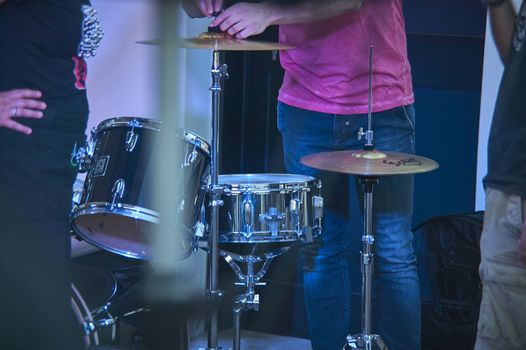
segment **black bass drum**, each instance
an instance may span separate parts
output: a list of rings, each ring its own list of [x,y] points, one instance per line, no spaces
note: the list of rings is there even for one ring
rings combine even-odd
[[[93,345],[99,345],[101,349],[113,349],[115,345],[120,349],[158,348],[147,344],[154,344],[160,338],[172,345],[174,349],[188,349],[188,325],[185,318],[176,323],[171,319],[159,317],[159,307],[152,306],[151,298],[148,298],[147,263],[140,260],[129,259],[103,251],[78,257],[72,260],[72,306],[83,333],[85,346],[91,350]]]

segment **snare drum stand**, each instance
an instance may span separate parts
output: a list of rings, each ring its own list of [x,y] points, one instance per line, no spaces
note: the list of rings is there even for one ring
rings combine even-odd
[[[232,269],[240,282],[236,282],[235,285],[240,286],[246,286],[245,294],[241,294],[235,297],[233,308],[233,350],[240,350],[241,328],[241,313],[245,311],[252,310],[258,311],[259,307],[259,294],[255,294],[255,287],[267,285],[260,281],[267,271],[271,263],[274,258],[283,254],[288,251],[291,247],[282,247],[266,253],[262,256],[250,255],[242,256],[221,250],[220,253]],[[264,262],[259,272],[254,273],[254,263]],[[236,262],[245,263],[247,264],[246,274],[243,274],[242,270]]]
[[[211,208],[211,220],[209,240],[208,275],[208,297],[212,305],[212,309],[208,314],[207,320],[208,326],[208,348],[205,350],[219,350],[223,348],[218,347],[218,314],[217,305],[223,293],[218,289],[218,268],[219,250],[218,246],[219,224],[219,206],[224,203],[221,199],[222,191],[222,187],[218,185],[218,177],[219,133],[220,129],[219,125],[222,112],[222,96],[223,80],[228,78],[227,65],[222,63],[222,52],[214,49],[213,54],[213,62],[211,70],[212,80],[212,85],[210,88],[212,95],[212,136],[211,159],[211,182],[210,186],[211,196],[211,201],[209,205]]]

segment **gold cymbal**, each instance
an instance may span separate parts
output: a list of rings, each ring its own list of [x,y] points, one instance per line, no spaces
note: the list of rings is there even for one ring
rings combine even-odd
[[[363,150],[351,150],[347,151],[343,151],[325,152],[313,154],[301,158],[300,163],[317,169],[341,173],[368,176],[399,175],[428,172],[434,170],[439,166],[437,162],[427,158],[415,155],[374,150],[369,151]]]
[[[177,47],[195,49],[209,49],[219,51],[261,51],[284,50],[294,48],[290,46],[279,43],[260,41],[236,39],[224,33],[205,32],[194,38],[175,38],[172,43]],[[139,41],[136,43],[152,45],[162,45],[166,42],[161,39],[154,39],[152,40]]]

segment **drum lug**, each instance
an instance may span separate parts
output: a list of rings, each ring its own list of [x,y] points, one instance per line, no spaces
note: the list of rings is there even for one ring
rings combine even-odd
[[[112,202],[109,210],[113,210],[115,206],[117,198],[122,199],[124,194],[125,188],[125,182],[122,178],[117,180],[116,180],[112,189]]]
[[[294,225],[297,232],[300,232],[300,219],[301,205],[301,201],[297,198],[292,198],[290,202],[289,207],[290,215],[293,225]],[[295,192],[295,197],[297,197],[299,192]]]
[[[250,192],[244,196],[242,204],[242,216],[243,220],[242,224],[243,228],[243,233],[247,238],[252,235],[254,220],[254,206],[251,197]]]
[[[313,224],[314,228],[318,234],[320,234],[322,230],[323,206],[324,207],[323,197],[319,196],[313,196],[312,198],[313,216]],[[308,237],[307,240],[309,242]]]
[[[137,143],[139,135],[135,132],[135,128],[141,126],[140,122],[136,119],[134,119],[128,122],[128,126],[131,127],[131,130],[127,132],[126,137],[126,151],[131,153],[134,149]]]
[[[198,152],[196,147],[195,144],[193,150],[185,155],[183,165],[184,167],[188,167],[191,166],[193,162],[194,162],[196,158],[197,160]]]
[[[126,137],[126,151],[128,152],[132,152],[134,149],[137,143],[138,139],[138,134],[134,132],[133,128],[132,130],[127,132]]]
[[[266,223],[269,227],[272,236],[277,236],[279,223],[282,222],[285,216],[283,213],[278,212],[278,209],[274,207],[270,207],[268,212],[259,215],[259,221],[262,222]]]
[[[313,217],[316,221],[316,219],[321,219],[323,216],[323,206],[324,208],[323,198],[320,196],[313,196],[312,199],[313,213]]]

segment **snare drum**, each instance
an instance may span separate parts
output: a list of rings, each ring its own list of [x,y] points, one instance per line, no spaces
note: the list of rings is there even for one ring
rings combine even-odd
[[[153,206],[152,189],[153,170],[151,164],[155,138],[159,136],[161,128],[160,122],[152,119],[129,117],[119,117],[103,121],[94,131],[90,146],[86,147],[93,154],[88,154],[88,172],[85,180],[81,198],[72,213],[72,225],[77,234],[88,242],[105,250],[128,257],[144,259],[151,257],[150,237],[155,225],[159,222],[159,215]],[[180,144],[177,151],[182,151],[181,178],[173,180],[180,182],[183,191],[177,201],[179,205],[176,211],[176,222],[182,227],[184,232],[180,242],[184,254],[177,258],[183,258],[189,255],[194,247],[193,227],[199,218],[201,208],[205,195],[209,172],[210,156],[209,145],[197,135],[187,131],[179,130],[176,134]]]
[[[288,174],[237,174],[233,175],[220,175],[218,182],[224,187],[223,204],[219,210],[219,243],[269,243],[273,242],[310,241],[321,232],[321,222],[323,214],[323,199],[321,195],[321,181],[308,176]]]

